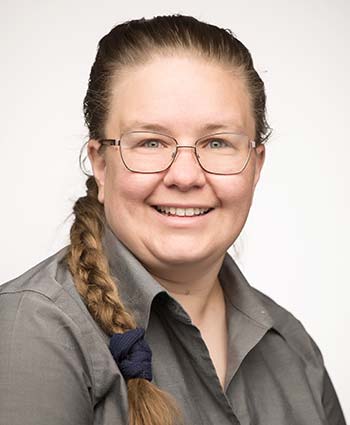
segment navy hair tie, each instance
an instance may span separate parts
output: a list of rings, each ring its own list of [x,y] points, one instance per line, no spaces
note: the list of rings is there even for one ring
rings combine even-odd
[[[144,339],[145,330],[142,328],[137,328],[124,332],[126,333],[117,333],[113,334],[110,340],[109,348],[125,380],[136,378],[148,379],[147,380],[152,381],[152,353],[148,344]]]

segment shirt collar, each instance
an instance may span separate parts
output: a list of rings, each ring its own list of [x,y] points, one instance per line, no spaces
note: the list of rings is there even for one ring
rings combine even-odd
[[[152,276],[145,268],[142,264],[115,235],[106,223],[102,244],[109,263],[110,270],[113,276],[117,281],[118,291],[125,306],[135,317],[137,325],[147,329],[153,300],[158,294],[167,292]]]
[[[113,276],[117,281],[119,293],[124,304],[133,314],[138,325],[147,329],[153,300],[160,294],[167,294],[168,298],[172,298],[166,289],[158,283],[142,264],[114,234],[106,223],[105,230],[102,242],[109,264],[110,270]],[[262,326],[270,329],[274,323],[270,306],[263,301],[260,293],[250,286],[235,262],[230,255],[226,253],[224,259],[219,275],[219,279],[224,291],[225,295],[231,304]]]
[[[273,308],[273,304],[266,302],[268,298],[250,285],[231,256],[226,252],[222,266],[219,273],[219,279],[227,298],[231,303],[235,307],[260,325],[269,329],[269,328],[274,327],[276,323],[276,319]]]

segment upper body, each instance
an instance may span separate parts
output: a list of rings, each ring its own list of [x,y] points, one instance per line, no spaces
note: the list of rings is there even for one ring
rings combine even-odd
[[[176,398],[185,416],[185,424],[296,425],[344,425],[345,421],[335,392],[327,372],[319,349],[298,320],[287,311],[248,284],[232,258],[226,254],[219,276],[225,296],[228,331],[227,364],[224,384],[222,388],[206,343],[200,331],[182,307],[147,271],[126,247],[107,229],[104,241],[112,273],[119,283],[120,293],[126,305],[135,312],[138,326],[146,328],[146,339],[152,349],[153,381]],[[18,278],[0,286],[0,423],[6,425],[34,424],[67,425],[92,425],[127,424],[128,404],[126,384],[108,347],[109,337],[94,321],[75,288],[71,276],[63,260],[66,247]]]
[[[84,103],[85,118],[89,133],[87,149],[93,172],[86,182],[87,194],[76,201],[69,245],[65,250],[1,289],[1,379],[1,410],[6,425],[26,422],[58,424],[116,423],[136,425],[221,424],[229,423],[278,425],[345,424],[341,410],[318,349],[299,323],[291,315],[248,285],[227,252],[239,235],[247,219],[265,158],[265,145],[269,132],[265,111],[266,99],[263,82],[254,68],[248,49],[228,31],[186,16],[176,15],[137,20],[117,25],[100,42]]]

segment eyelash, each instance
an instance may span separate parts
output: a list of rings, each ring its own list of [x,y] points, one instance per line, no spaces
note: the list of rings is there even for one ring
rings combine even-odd
[[[153,142],[157,142],[163,145],[164,147],[164,145],[161,140],[157,139],[151,139],[147,140],[144,140],[140,142],[140,146],[142,147],[146,145],[148,143]]]
[[[216,138],[214,139],[208,139],[206,142],[205,146],[207,146],[212,142],[219,142],[221,143],[225,146],[227,146],[227,142],[223,139]],[[140,142],[140,146],[144,146],[148,143],[155,142],[157,142],[163,145],[164,147],[164,145],[161,140],[157,139],[148,139],[150,140],[145,140]]]

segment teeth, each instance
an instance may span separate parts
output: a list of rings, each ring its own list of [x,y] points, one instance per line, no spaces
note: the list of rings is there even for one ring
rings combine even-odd
[[[209,208],[179,208],[163,206],[156,206],[156,209],[161,212],[169,215],[184,216],[190,216],[201,215],[209,211],[211,209]]]

